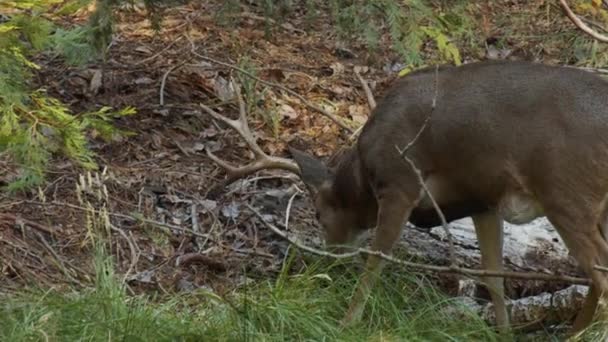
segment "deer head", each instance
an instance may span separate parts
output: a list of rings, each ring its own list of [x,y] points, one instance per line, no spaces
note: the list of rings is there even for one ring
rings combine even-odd
[[[376,201],[369,188],[357,172],[358,159],[352,149],[347,149],[336,158],[338,166],[331,168],[311,155],[293,148],[289,149],[300,169],[300,177],[307,187],[315,207],[317,219],[324,229],[326,245],[335,247],[342,246],[350,246],[355,244],[366,235],[367,230],[375,225],[377,213]]]

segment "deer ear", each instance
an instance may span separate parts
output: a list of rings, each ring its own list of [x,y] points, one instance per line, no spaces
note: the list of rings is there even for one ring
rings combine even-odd
[[[302,180],[313,194],[317,192],[323,183],[331,179],[331,173],[329,168],[321,161],[309,154],[289,146],[290,153],[294,158],[300,169],[301,177]]]

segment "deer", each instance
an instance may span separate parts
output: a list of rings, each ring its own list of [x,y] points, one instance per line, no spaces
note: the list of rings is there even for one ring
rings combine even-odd
[[[353,146],[346,148],[334,165],[329,165],[310,154],[290,147],[291,159],[267,155],[258,145],[248,125],[242,97],[236,88],[240,111],[239,119],[230,119],[201,104],[206,112],[229,125],[243,137],[257,158],[249,164],[238,167],[224,161],[207,150],[207,156],[226,170],[229,182],[264,169],[281,169],[297,174],[306,186],[316,211],[317,219],[323,228],[326,247],[339,249],[358,244],[361,236],[375,227],[371,250],[389,255],[400,236],[405,222],[430,227],[440,225],[440,217],[431,202],[436,202],[448,222],[466,217],[472,218],[481,254],[481,268],[493,271],[502,271],[503,222],[522,224],[543,216],[553,225],[583,271],[592,281],[582,308],[574,320],[572,332],[580,331],[592,322],[599,303],[608,298],[608,275],[595,267],[608,265],[608,82],[597,75],[577,68],[519,61],[485,61],[456,66],[444,66],[416,71],[394,81],[373,110]],[[384,266],[383,260],[377,255],[369,255],[360,279],[342,323],[349,326],[361,319],[367,299]],[[489,290],[496,314],[496,326],[500,332],[510,332],[509,317],[504,297],[504,278],[487,276],[481,279]]]

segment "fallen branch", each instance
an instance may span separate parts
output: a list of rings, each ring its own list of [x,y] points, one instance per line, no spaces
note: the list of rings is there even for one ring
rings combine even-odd
[[[369,107],[371,111],[369,115],[372,115],[374,109],[376,108],[377,104],[371,91],[367,83],[360,74],[360,73],[357,67],[355,67],[354,72],[359,80],[366,95]],[[353,132],[349,139],[350,141],[354,141],[358,136],[362,130],[365,125],[363,124]]]
[[[571,10],[569,6],[565,0],[559,0],[562,7],[565,11],[567,15],[574,24],[583,31],[595,39],[601,42],[608,43],[608,36],[602,34],[594,30],[586,24]]]
[[[266,221],[263,217],[261,213],[249,205],[247,205],[254,215],[268,228],[276,234],[298,248],[309,253],[325,257],[329,257],[335,259],[347,259],[362,255],[370,256],[372,255],[394,264],[429,272],[458,274],[466,276],[485,277],[495,277],[510,278],[530,280],[555,281],[561,281],[573,284],[590,285],[591,281],[586,278],[531,272],[499,271],[482,270],[459,267],[454,265],[446,266],[440,266],[418,263],[402,260],[380,252],[362,248],[356,248],[351,252],[339,254],[320,250],[303,244],[291,237],[274,225]]]
[[[56,267],[60,270],[69,281],[78,285],[84,288],[84,284],[77,279],[73,277],[70,271],[66,266],[64,261],[61,259],[59,255],[46,240],[43,235],[37,232],[36,234],[44,246],[54,259]],[[73,269],[76,268],[72,266],[72,271],[75,273],[84,273],[82,272],[74,272]]]
[[[374,110],[377,105],[377,104],[374,97],[368,84],[361,75],[358,68],[356,66],[354,69],[355,76],[356,75],[360,82],[365,93],[367,98],[368,104],[371,110]]]
[[[226,67],[236,71],[262,84],[279,89],[297,98],[306,106],[323,115],[348,132],[352,134],[354,130],[343,122],[342,120],[326,110],[310,102],[301,95],[294,91],[280,84],[263,80],[240,67],[208,57],[196,52],[196,47],[193,41],[188,38],[191,45],[191,53],[200,58],[206,61]]]
[[[15,222],[15,224],[24,224],[30,226],[35,229],[48,234],[61,233],[63,232],[60,228],[56,227],[51,228],[30,220],[25,219],[9,213],[0,213],[0,220],[8,219]]]

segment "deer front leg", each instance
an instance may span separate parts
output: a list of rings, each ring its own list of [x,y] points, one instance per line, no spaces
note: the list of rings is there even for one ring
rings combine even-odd
[[[372,250],[381,252],[384,254],[389,254],[394,244],[399,238],[402,230],[402,226],[416,204],[417,200],[412,200],[400,193],[389,193],[378,196],[378,203],[379,207],[377,223],[377,228],[372,245]],[[378,278],[384,265],[383,261],[379,256],[370,255],[367,260],[364,272],[361,278],[348,310],[342,322],[342,326],[347,326],[359,321],[362,315],[367,300],[371,290]]]
[[[472,216],[481,253],[481,262],[484,269],[495,271],[502,271],[503,267],[502,257],[503,243],[503,223],[501,219],[494,210]],[[504,299],[504,279],[497,277],[484,277],[482,279],[490,293],[494,307],[496,318],[496,323],[498,330],[502,333],[508,333],[509,329],[509,318]]]

